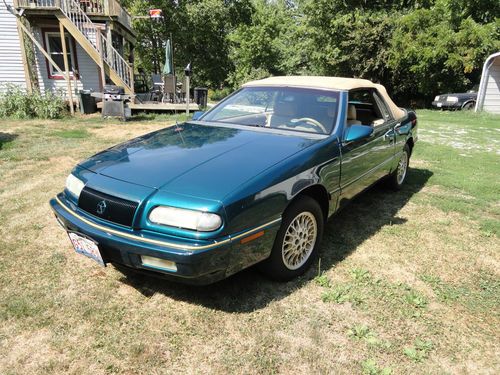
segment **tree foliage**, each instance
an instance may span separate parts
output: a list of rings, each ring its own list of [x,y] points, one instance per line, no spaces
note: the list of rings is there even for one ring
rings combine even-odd
[[[230,0],[129,0],[125,3],[134,14],[146,14],[148,9],[155,7],[163,9],[165,18],[163,23],[153,24],[148,20],[135,21],[139,44],[137,48],[138,63],[148,70],[160,70],[164,54],[157,40],[166,41],[171,33],[174,40],[174,60],[178,72],[189,62],[193,63],[195,83],[206,85],[211,88],[236,87],[246,81],[271,75],[312,74],[362,77],[383,83],[402,103],[417,100],[426,101],[438,92],[464,90],[478,82],[483,62],[488,55],[500,49],[500,2],[495,0]]]

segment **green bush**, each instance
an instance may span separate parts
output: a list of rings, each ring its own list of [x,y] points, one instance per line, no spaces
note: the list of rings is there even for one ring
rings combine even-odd
[[[230,88],[222,88],[224,89],[213,90],[209,90],[208,96],[210,101],[219,101],[223,99],[234,91]]]
[[[29,94],[24,91],[18,86],[12,85],[8,85],[4,93],[0,95],[0,118],[4,118],[27,119],[31,118],[50,119],[56,119],[65,116],[67,112],[65,100],[62,97],[51,92],[45,94],[41,94],[37,92]]]

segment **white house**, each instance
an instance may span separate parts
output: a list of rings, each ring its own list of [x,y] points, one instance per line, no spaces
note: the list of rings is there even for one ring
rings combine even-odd
[[[500,113],[500,51],[489,56],[486,60],[484,64],[479,88],[475,111],[479,111],[483,110],[489,112],[496,113]]]
[[[37,86],[41,92],[59,90],[67,97],[69,88],[73,92],[83,89],[101,90],[104,82],[110,82],[124,87],[127,92],[133,93],[133,52],[135,41],[135,35],[132,29],[130,16],[117,0],[5,0],[0,2],[0,93],[9,84],[18,85],[28,91]]]

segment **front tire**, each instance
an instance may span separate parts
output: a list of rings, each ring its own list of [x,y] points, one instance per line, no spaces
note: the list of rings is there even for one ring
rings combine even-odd
[[[403,149],[403,153],[402,153],[396,169],[389,177],[389,184],[392,189],[396,190],[400,190],[405,182],[408,170],[410,155],[410,149],[407,143]]]
[[[473,110],[475,106],[475,102],[471,101],[466,103],[462,106],[462,110]]]
[[[260,264],[260,269],[270,278],[281,281],[288,281],[305,273],[317,256],[319,244],[323,235],[324,221],[323,214],[318,202],[307,196],[303,196],[291,204],[284,213],[282,223],[276,237],[270,257]]]

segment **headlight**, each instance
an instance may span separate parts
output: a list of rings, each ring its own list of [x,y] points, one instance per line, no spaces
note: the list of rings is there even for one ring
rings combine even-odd
[[[439,101],[439,96],[436,96],[434,99],[434,101]]]
[[[158,206],[151,211],[149,215],[149,220],[154,223],[167,226],[176,227],[199,231],[204,232],[213,231],[219,228],[222,224],[222,220],[220,216],[216,214],[206,212],[183,209],[164,206]]]
[[[458,102],[458,97],[450,96],[448,96],[447,99],[448,102]]]
[[[85,186],[84,182],[79,179],[72,174],[69,174],[66,180],[66,189],[74,196],[78,199],[82,190]]]

